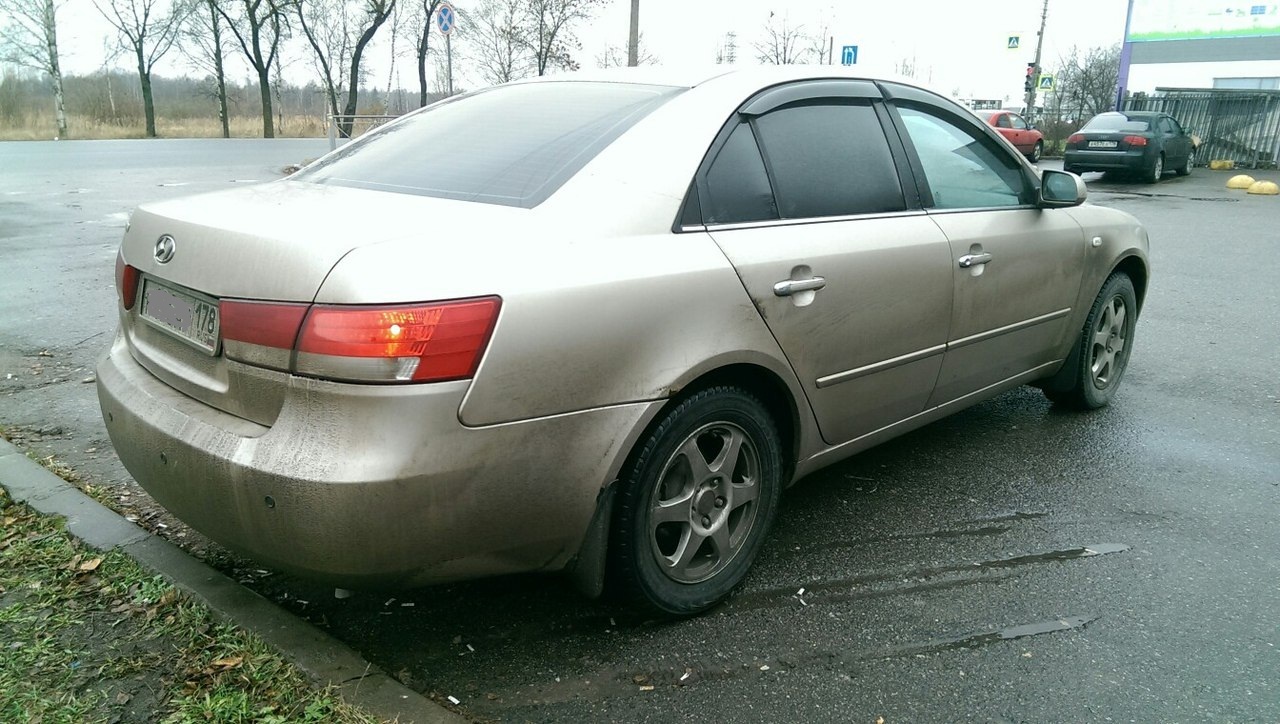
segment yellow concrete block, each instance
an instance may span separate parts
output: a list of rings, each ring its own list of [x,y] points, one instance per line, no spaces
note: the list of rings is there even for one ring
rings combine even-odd
[[[1255,183],[1255,179],[1253,177],[1242,174],[1234,176],[1227,181],[1226,187],[1230,189],[1248,189]]]
[[[1280,194],[1280,187],[1275,182],[1262,180],[1254,183],[1248,188],[1247,193],[1251,194],[1266,195],[1276,195]]]
[[[1210,161],[1209,166],[1211,170],[1230,170],[1234,168],[1234,160],[1215,159]]]

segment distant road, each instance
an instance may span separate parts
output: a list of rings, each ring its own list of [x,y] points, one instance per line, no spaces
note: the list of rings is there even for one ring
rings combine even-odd
[[[269,166],[278,167],[322,155],[328,151],[328,141],[324,138],[301,139],[176,139],[29,141],[0,142],[0,168],[27,173],[34,172],[38,175],[76,173],[111,170],[186,168],[192,169]]]

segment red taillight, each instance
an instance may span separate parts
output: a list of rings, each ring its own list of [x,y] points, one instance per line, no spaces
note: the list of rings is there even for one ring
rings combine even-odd
[[[1085,139],[1084,135],[1079,133],[1074,133],[1067,138],[1067,144],[1073,145],[1079,143]]]
[[[122,252],[118,252],[115,268],[115,276],[117,289],[124,310],[129,310],[135,305],[139,274],[139,270],[133,266],[125,264]]]
[[[298,338],[295,371],[299,374],[353,381],[410,382],[439,381],[467,378],[474,374],[496,322],[501,300],[497,296],[436,303],[387,306],[356,306],[314,305],[307,315]]]
[[[1147,145],[1148,141],[1147,137],[1132,135],[1128,135],[1123,138],[1124,143],[1131,147],[1143,147]]]
[[[300,327],[310,305],[302,304],[224,300],[219,304],[221,333],[224,341],[233,341],[279,349],[292,350]]]

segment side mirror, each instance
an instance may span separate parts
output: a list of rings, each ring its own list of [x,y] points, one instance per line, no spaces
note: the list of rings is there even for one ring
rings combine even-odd
[[[1041,177],[1039,206],[1043,208],[1059,208],[1077,206],[1083,203],[1087,197],[1087,188],[1084,181],[1078,176],[1069,172],[1053,170],[1044,170]]]

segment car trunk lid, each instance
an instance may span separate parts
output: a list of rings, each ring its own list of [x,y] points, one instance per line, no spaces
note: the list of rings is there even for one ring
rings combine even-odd
[[[224,412],[269,426],[280,412],[288,382],[289,352],[274,359],[229,359],[220,329],[206,337],[198,327],[225,299],[310,304],[333,267],[353,249],[392,240],[455,238],[457,232],[495,212],[490,205],[358,189],[285,181],[142,206],[134,213],[121,246],[122,262],[139,270],[136,300],[131,309],[121,309],[121,323],[133,357],[156,377],[183,393]]]

